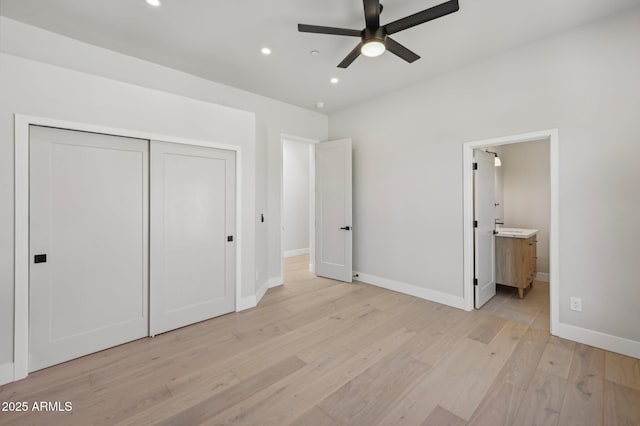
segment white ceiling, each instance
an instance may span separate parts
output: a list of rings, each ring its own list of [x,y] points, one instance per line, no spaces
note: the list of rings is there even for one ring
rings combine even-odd
[[[311,109],[321,100],[326,104],[323,112],[330,113],[492,55],[640,4],[640,0],[461,0],[459,12],[394,35],[396,40],[423,57],[410,65],[388,52],[378,58],[359,57],[346,71],[335,67],[357,43],[358,38],[297,33],[297,23],[362,29],[364,25],[362,1],[356,0],[163,0],[160,9],[149,6],[142,0],[0,0],[0,14],[36,26],[80,40],[187,72],[209,79]],[[381,25],[443,2],[444,0],[384,0]],[[262,46],[269,46],[274,53],[267,58],[259,52]],[[335,76],[341,79],[339,84],[333,86],[328,80]],[[319,56],[310,56],[310,50],[320,50]]]

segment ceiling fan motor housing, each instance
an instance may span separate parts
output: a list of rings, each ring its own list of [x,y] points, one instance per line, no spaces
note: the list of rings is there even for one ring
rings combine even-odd
[[[386,32],[382,26],[377,28],[365,28],[362,33],[362,39],[364,43],[372,41],[378,41],[384,44],[387,36]]]

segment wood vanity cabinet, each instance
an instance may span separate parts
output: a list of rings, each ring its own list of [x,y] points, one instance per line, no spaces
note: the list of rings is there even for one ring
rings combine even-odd
[[[518,287],[519,297],[523,298],[525,288],[532,284],[536,274],[536,234],[528,238],[519,238],[496,236],[495,241],[496,269],[496,283],[509,286]]]

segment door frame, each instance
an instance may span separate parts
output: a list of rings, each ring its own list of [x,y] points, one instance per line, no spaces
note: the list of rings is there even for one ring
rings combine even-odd
[[[550,312],[551,316],[550,327],[551,334],[557,335],[559,324],[559,187],[559,132],[557,128],[534,132],[467,142],[463,144],[463,284],[464,306],[466,311],[472,311],[474,306],[473,271],[474,266],[473,245],[473,174],[472,170],[473,150],[494,146],[546,140],[550,142],[550,248]]]
[[[236,152],[236,261],[235,306],[236,312],[241,304],[242,231],[241,222],[242,214],[241,147],[223,143],[156,134],[150,132],[126,129],[19,114],[14,114],[15,179],[14,242],[14,349],[13,382],[28,377],[29,335],[29,268],[30,262],[29,239],[29,127],[32,125],[95,133],[149,140],[154,140],[179,144],[215,148]]]
[[[284,140],[295,142],[299,142],[308,144],[310,148],[309,165],[310,178],[309,183],[310,194],[309,207],[309,271],[315,274],[315,176],[315,146],[321,141],[282,133],[280,140],[280,157],[281,161],[280,174],[280,269],[280,275],[278,279],[278,283],[270,286],[278,285],[282,285],[284,281],[284,160]]]

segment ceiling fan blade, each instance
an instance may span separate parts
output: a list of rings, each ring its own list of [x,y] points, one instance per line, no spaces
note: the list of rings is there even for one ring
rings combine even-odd
[[[311,25],[302,24],[298,24],[298,32],[314,33],[335,35],[346,36],[361,37],[361,31],[359,30],[348,29],[331,27]]]
[[[387,36],[386,41],[386,49],[397,56],[406,61],[411,63],[421,58],[415,53],[399,43]]]
[[[379,0],[363,0],[365,17],[366,25],[367,28],[378,28],[380,25],[380,4]]]
[[[349,66],[359,57],[361,48],[362,46],[362,42],[361,42],[348,54],[338,66],[338,67],[342,68],[346,68]]]
[[[395,21],[385,25],[384,27],[388,35],[393,34],[407,29],[412,27],[441,17],[455,12],[459,10],[458,0],[451,0],[444,3]]]

